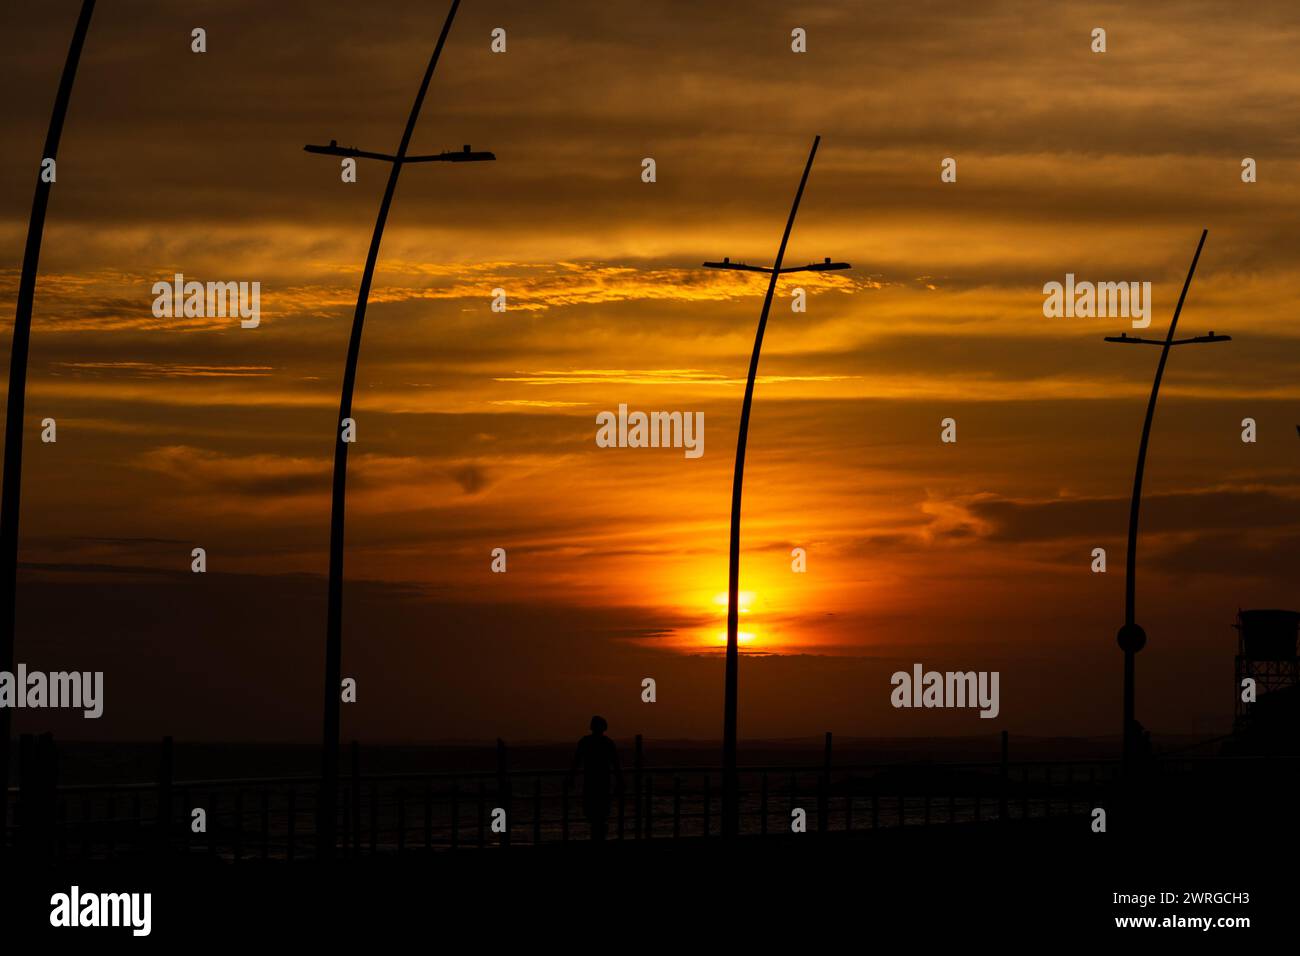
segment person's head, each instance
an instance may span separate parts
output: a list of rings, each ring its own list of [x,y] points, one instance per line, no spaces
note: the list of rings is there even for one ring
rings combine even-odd
[[[592,717],[590,723],[590,730],[595,734],[600,735],[604,734],[608,727],[607,721],[602,717],[598,715]]]

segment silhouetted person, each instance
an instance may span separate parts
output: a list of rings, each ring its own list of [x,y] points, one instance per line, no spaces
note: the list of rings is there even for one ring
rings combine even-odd
[[[1150,731],[1135,719],[1132,723],[1133,751],[1131,755],[1131,769],[1134,779],[1141,779],[1146,777],[1153,766],[1154,755]]]
[[[1150,730],[1145,729],[1140,722],[1135,720],[1134,723],[1138,733],[1137,748],[1137,755],[1138,759],[1144,762],[1150,762],[1153,756],[1153,749]]]
[[[605,841],[610,810],[610,779],[612,774],[620,794],[624,785],[615,744],[605,735],[608,725],[603,717],[593,716],[590,723],[591,733],[579,741],[568,779],[570,786],[580,767],[583,773],[583,807],[593,841]]]

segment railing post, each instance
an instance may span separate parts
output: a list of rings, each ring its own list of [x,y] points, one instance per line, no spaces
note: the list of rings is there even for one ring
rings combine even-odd
[[[673,839],[680,839],[681,812],[681,777],[674,775],[673,804]]]
[[[642,793],[641,789],[643,760],[643,739],[641,734],[636,734],[635,738],[634,753],[634,832],[637,839],[641,839],[643,834],[642,813]]]
[[[287,797],[286,856],[289,862],[294,861],[296,853],[296,787],[290,786]]]
[[[114,859],[116,852],[117,837],[116,804],[116,796],[111,790],[106,797],[107,834],[106,839],[106,859],[110,860]]]
[[[621,777],[618,782],[617,799],[617,837],[621,842],[625,837],[625,789]]]
[[[450,846],[453,850],[459,848],[459,818],[460,804],[459,779],[453,779],[450,792]]]
[[[35,737],[30,734],[21,734],[19,738],[19,759],[20,769],[18,801],[15,807],[15,814],[17,826],[15,844],[20,856],[30,858],[35,856],[35,817],[37,777],[35,746]]]
[[[702,783],[702,800],[703,804],[702,817],[702,835],[706,837],[710,836],[711,822],[711,782],[709,774],[705,774]]]
[[[82,801],[81,823],[82,831],[82,858],[89,859],[93,854],[93,836],[91,820],[92,814],[92,801],[90,795],[85,795]]]
[[[533,806],[533,842],[536,846],[541,843],[542,785],[541,777],[539,776],[534,779]]]
[[[218,852],[217,842],[219,821],[218,806],[218,796],[215,790],[209,789],[207,800],[207,831],[206,835],[208,854],[213,857],[217,857]]]
[[[760,814],[760,835],[767,836],[768,828],[768,788],[769,784],[768,777],[768,772],[764,770],[761,777]]]
[[[823,766],[819,789],[818,802],[818,834],[823,834],[827,831],[829,814],[830,777],[832,758],[832,732],[825,732]]]
[[[141,833],[142,825],[142,795],[138,789],[132,791],[131,802],[132,807],[131,816],[131,841],[133,849],[139,852],[143,847],[143,841]]]
[[[432,848],[432,789],[431,780],[426,777],[424,783],[423,799],[424,819],[424,849],[430,852]]]
[[[561,801],[562,833],[562,842],[567,843],[569,839],[569,798],[571,786],[570,779],[566,776],[563,780],[562,785]],[[639,808],[639,792],[636,797]]]
[[[1000,780],[998,814],[1000,822],[1006,822],[1008,818],[1008,778],[1009,770],[1008,763],[1009,743],[1008,732],[1004,729],[1001,733],[1000,768]]]
[[[377,846],[377,836],[379,825],[379,820],[378,816],[379,808],[378,782],[372,779],[369,796],[369,851],[371,855],[375,854]]]
[[[166,855],[170,848],[173,813],[173,737],[164,735],[161,743],[157,789],[157,840],[159,851]]]
[[[789,825],[788,821],[792,819],[793,812],[796,808],[797,802],[797,791],[796,774],[792,772],[789,778],[789,812],[786,818],[786,822],[783,827],[784,832],[788,832]]]
[[[234,861],[239,862],[242,856],[243,820],[243,796],[241,788],[236,786],[234,806],[234,825],[233,844],[232,848]]]
[[[405,788],[399,783],[395,793],[397,824],[397,835],[396,839],[397,851],[400,855],[405,852],[406,832],[405,807]]]
[[[1021,777],[1022,819],[1028,819],[1030,815],[1030,798],[1029,769],[1028,765],[1022,765],[1021,772]]]
[[[481,775],[478,779],[477,806],[477,844],[480,849],[485,846],[485,784]]]
[[[344,855],[355,857],[356,853],[355,845],[356,841],[352,826],[352,801],[351,796],[352,790],[350,783],[346,790],[342,790],[340,803],[344,824],[341,830],[336,829],[337,838],[341,840]],[[320,840],[318,834],[318,853]]]
[[[268,788],[263,787],[260,795],[261,835],[260,857],[264,861],[269,858],[269,846],[270,836],[269,832],[270,796]]]
[[[59,783],[59,760],[55,752],[55,737],[50,734],[34,735],[24,734],[18,738],[18,756],[22,763],[22,774],[18,786],[18,832],[16,843],[21,850],[21,854],[33,862],[49,861],[55,851],[55,824],[57,820],[55,805]]]
[[[498,799],[505,812],[505,828],[500,840],[502,847],[509,847],[511,842],[511,827],[513,822],[512,789],[508,766],[508,753],[505,741],[498,737],[496,744],[497,748],[497,783]]]
[[[647,773],[645,780],[646,791],[645,794],[645,837],[648,840],[652,838],[653,830],[653,773]]]
[[[354,740],[350,742],[351,776],[350,786],[351,798],[351,816],[352,852],[354,857],[359,857],[361,850],[361,816],[360,812],[361,798],[361,787],[359,742]],[[331,856],[333,850],[331,846]]]
[[[38,740],[40,787],[40,832],[41,836],[40,855],[48,860],[53,859],[57,850],[58,836],[57,786],[58,772],[57,751],[52,733],[43,733]]]

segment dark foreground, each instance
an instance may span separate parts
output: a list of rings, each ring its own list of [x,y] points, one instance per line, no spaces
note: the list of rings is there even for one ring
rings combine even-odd
[[[136,943],[128,928],[51,928],[51,895],[78,886],[82,892],[151,892],[151,939],[170,942],[330,943],[332,951],[345,941],[384,946],[490,945],[512,941],[621,949],[635,943],[695,949],[706,941],[789,939],[804,949],[855,949],[883,945],[923,952],[935,941],[961,940],[982,950],[990,941],[1055,946],[1098,935],[1182,944],[1195,936],[1230,945],[1282,938],[1294,925],[1296,827],[1269,813],[1266,820],[1224,820],[1189,803],[1177,817],[1132,818],[1132,826],[1094,834],[1086,817],[831,836],[804,834],[724,845],[720,840],[468,850],[419,856],[362,858],[336,864],[229,862],[207,859],[78,864],[26,872],[6,861],[5,939],[72,937],[81,945]],[[1116,927],[1116,917],[1249,919],[1250,927]],[[1115,894],[1154,899],[1148,904],[1116,902]]]

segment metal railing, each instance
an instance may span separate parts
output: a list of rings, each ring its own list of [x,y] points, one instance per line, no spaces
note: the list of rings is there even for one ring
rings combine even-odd
[[[303,776],[192,780],[171,780],[171,742],[163,742],[159,779],[148,783],[52,785],[37,756],[44,748],[24,742],[23,783],[14,791],[4,832],[6,845],[58,859],[119,859],[161,853],[204,854],[227,861],[314,858],[319,778]],[[1118,780],[1119,760],[1009,761],[1004,746],[1001,761],[959,763],[927,762],[831,765],[828,748],[822,765],[756,766],[740,768],[740,836],[771,837],[797,833],[849,835],[888,828],[968,825],[1041,819],[1088,812]],[[503,744],[496,772],[360,773],[359,747],[351,746],[352,773],[339,781],[336,856],[348,856],[557,845],[591,839],[581,787],[572,786],[565,770],[507,770]],[[721,836],[721,773],[717,767],[647,765],[639,758],[624,774],[621,790],[611,781],[606,839],[613,841],[700,840]],[[1161,775],[1179,775],[1245,759],[1176,755],[1152,764]]]

